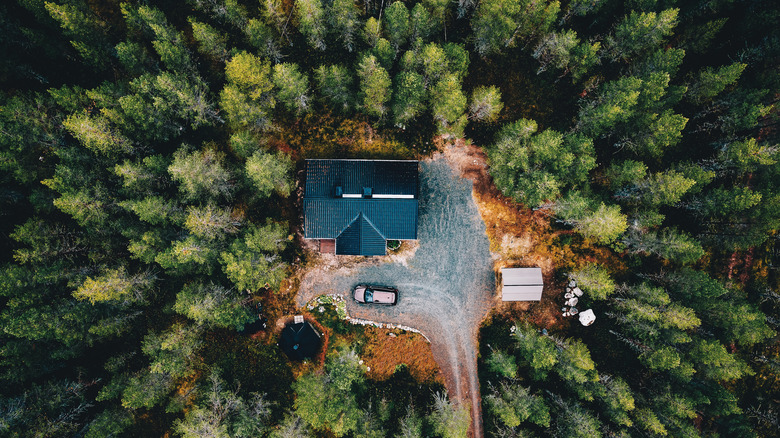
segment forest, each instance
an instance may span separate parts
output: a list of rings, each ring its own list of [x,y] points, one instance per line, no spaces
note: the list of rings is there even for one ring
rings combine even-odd
[[[270,333],[256,339],[242,332],[260,310],[271,319],[294,313],[295,274],[312,258],[301,243],[300,175],[306,158],[366,158],[423,159],[459,140],[484,151],[494,187],[518,215],[542,215],[558,234],[549,247],[573,256],[553,273],[556,282],[575,280],[586,293],[582,301],[598,313],[597,331],[566,324],[541,325],[530,311],[511,310],[490,315],[480,329],[479,376],[485,437],[774,437],[780,435],[780,152],[779,148],[780,3],[768,0],[11,0],[0,3],[0,437],[466,437],[470,429],[468,407],[449,397],[439,381],[417,377],[402,365],[386,380],[369,379],[361,356],[370,335],[340,321],[332,309],[321,321],[335,335],[321,358],[303,366],[289,362]]]

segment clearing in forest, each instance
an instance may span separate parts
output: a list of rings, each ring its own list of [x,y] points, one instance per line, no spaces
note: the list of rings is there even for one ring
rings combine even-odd
[[[303,306],[315,296],[327,293],[343,293],[347,299],[349,313],[352,317],[410,326],[419,329],[429,338],[435,359],[442,369],[450,395],[460,402],[470,404],[472,411],[472,432],[474,436],[482,436],[479,388],[477,373],[477,336],[480,323],[492,305],[495,286],[495,277],[489,242],[484,225],[472,195],[472,182],[459,176],[445,157],[439,155],[420,164],[420,209],[418,227],[418,245],[401,255],[367,259],[363,258],[326,255],[302,278],[296,304]],[[398,305],[391,307],[358,306],[349,295],[353,286],[359,283],[370,283],[397,287],[401,293]]]

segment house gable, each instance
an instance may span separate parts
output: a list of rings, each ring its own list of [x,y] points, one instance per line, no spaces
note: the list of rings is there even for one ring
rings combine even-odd
[[[357,254],[369,256],[378,255],[385,255],[386,251],[386,240],[373,225],[361,212],[356,219],[336,238],[336,254],[343,255],[353,255]]]

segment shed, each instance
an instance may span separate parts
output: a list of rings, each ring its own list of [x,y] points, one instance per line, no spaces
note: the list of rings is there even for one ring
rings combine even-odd
[[[320,334],[313,328],[309,322],[304,321],[296,322],[286,325],[281,334],[280,343],[281,348],[291,360],[301,360],[314,357],[319,351],[321,343]]]
[[[541,268],[536,267],[532,268],[501,268],[502,280],[502,301],[540,301],[543,289],[543,280]]]

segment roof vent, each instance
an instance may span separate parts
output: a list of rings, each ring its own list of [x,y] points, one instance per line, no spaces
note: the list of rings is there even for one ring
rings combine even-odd
[[[340,198],[343,197],[343,187],[341,186],[336,186],[335,189],[335,196],[336,198]]]
[[[372,188],[370,187],[363,187],[363,197],[366,198],[371,198],[372,196]]]

